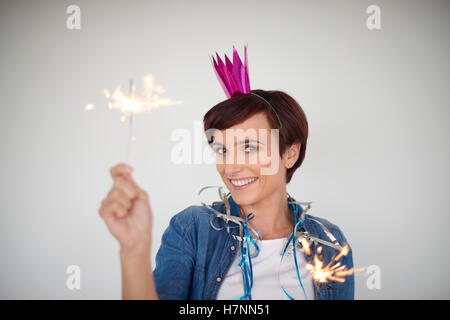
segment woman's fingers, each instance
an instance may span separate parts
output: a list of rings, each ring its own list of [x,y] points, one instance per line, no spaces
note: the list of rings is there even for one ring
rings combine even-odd
[[[128,209],[125,208],[121,203],[117,201],[113,201],[109,199],[105,199],[102,203],[102,205],[99,211],[101,217],[105,220],[107,220],[114,217],[114,216],[119,217],[119,218],[124,216],[128,213]]]
[[[110,169],[110,173],[113,179],[120,176],[125,176],[130,174],[133,172],[133,168],[127,164],[123,163],[121,163],[115,166]]]
[[[121,163],[111,168],[110,172],[116,186],[123,189],[126,194],[132,199],[137,198],[145,200],[148,199],[148,194],[137,185],[133,179],[131,175],[133,168],[127,164]]]
[[[126,195],[129,199],[133,199],[137,196],[139,189],[138,191],[134,182],[133,182],[131,178],[127,178],[123,176],[115,177],[113,189],[116,188],[122,190]]]
[[[102,202],[99,212],[103,219],[120,218],[126,216],[133,204],[133,199],[141,199],[148,200],[148,194],[137,185],[131,176],[132,169],[129,165],[121,163],[111,168],[110,172],[114,182],[112,187],[107,196]]]
[[[140,188],[133,179],[130,174],[130,176],[127,176],[125,179],[136,193],[136,198],[144,200],[148,200],[148,196],[147,192]]]
[[[108,199],[111,201],[118,201],[121,205],[127,209],[130,209],[132,205],[132,201],[122,189],[118,188],[113,188],[108,195]]]

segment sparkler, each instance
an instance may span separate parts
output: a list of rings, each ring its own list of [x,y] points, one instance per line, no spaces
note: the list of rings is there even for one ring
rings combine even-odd
[[[126,161],[128,162],[131,144],[132,140],[134,137],[132,133],[132,125],[133,113],[131,109],[129,112],[129,134],[127,152]],[[132,100],[133,98],[135,88],[133,85],[133,81],[131,78],[130,82],[130,86],[129,99]]]
[[[133,83],[133,80],[130,80],[130,84],[129,93],[127,94],[121,90],[120,86],[117,87],[112,94],[106,89],[103,90],[104,97],[109,100],[107,108],[119,110],[122,114],[120,121],[124,122],[128,116],[129,122],[129,134],[126,158],[128,160],[131,148],[131,143],[137,139],[133,135],[133,119],[134,115],[164,106],[168,106],[181,104],[183,101],[160,97],[165,91],[164,87],[155,83],[155,76],[148,74],[142,77],[142,85],[143,89],[141,97],[135,94],[136,87]],[[94,104],[89,104],[83,108],[87,111],[94,109]]]
[[[337,262],[342,256],[346,256],[350,251],[348,244],[345,244],[333,257],[328,264],[324,266],[323,258],[321,254],[322,250],[322,246],[318,247],[317,252],[313,258],[313,263],[307,263],[306,268],[311,272],[313,280],[319,283],[325,283],[329,281],[336,281],[341,283],[345,282],[345,277],[357,272],[364,270],[364,268],[354,269],[356,268],[347,269],[347,266],[341,264],[341,262]],[[309,245],[308,247],[308,253],[309,251]]]

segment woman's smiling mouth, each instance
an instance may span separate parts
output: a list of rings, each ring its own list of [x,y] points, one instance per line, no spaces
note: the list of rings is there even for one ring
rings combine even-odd
[[[228,180],[232,183],[231,184],[235,190],[241,190],[248,187],[250,185],[251,185],[257,181],[259,179],[256,177],[250,177],[252,178],[234,179],[230,179]]]

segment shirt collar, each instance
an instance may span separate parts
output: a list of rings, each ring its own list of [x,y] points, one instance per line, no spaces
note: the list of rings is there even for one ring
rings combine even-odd
[[[234,200],[230,193],[227,197],[230,207],[230,211],[232,216],[240,217],[240,207]],[[298,217],[300,217],[300,216],[303,211],[303,210],[302,206],[299,206]],[[288,195],[287,200],[288,201],[296,201],[294,198]],[[290,204],[290,208],[291,210],[291,206]],[[297,205],[295,204],[294,204],[292,205]]]

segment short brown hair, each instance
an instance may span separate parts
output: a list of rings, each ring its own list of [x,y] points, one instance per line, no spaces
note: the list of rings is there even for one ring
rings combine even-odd
[[[210,129],[224,130],[243,122],[252,116],[261,112],[265,113],[272,129],[279,129],[279,152],[281,157],[289,146],[295,143],[301,143],[301,147],[299,157],[294,165],[286,171],[286,183],[289,183],[293,174],[300,166],[304,160],[307,143],[308,133],[308,123],[305,115],[301,107],[291,96],[284,92],[280,91],[269,91],[258,89],[254,89],[253,92],[267,100],[274,108],[282,124],[281,129],[278,122],[278,118],[270,107],[264,100],[252,94],[243,94],[232,97],[217,104],[208,111],[203,119],[205,133]],[[208,138],[208,143],[212,143],[213,135]]]

